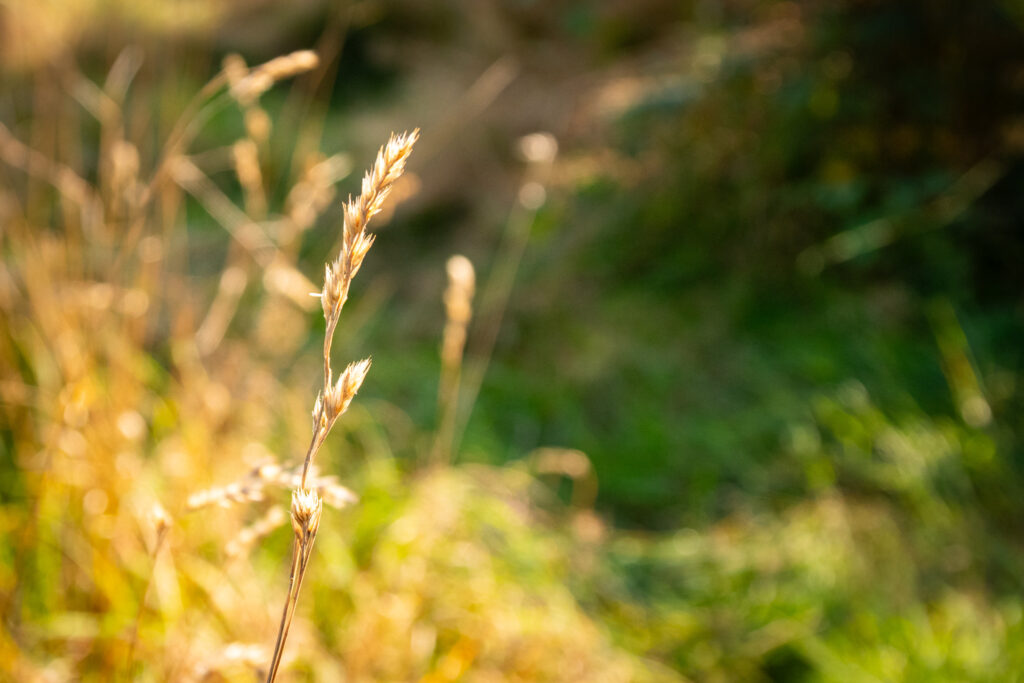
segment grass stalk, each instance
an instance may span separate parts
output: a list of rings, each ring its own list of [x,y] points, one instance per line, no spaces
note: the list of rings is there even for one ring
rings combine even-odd
[[[333,262],[325,266],[324,286],[319,295],[326,324],[323,352],[324,384],[314,404],[312,436],[304,459],[300,481],[292,496],[291,514],[294,535],[288,595],[283,608],[273,654],[266,681],[272,683],[276,678],[320,521],[323,501],[316,489],[307,488],[307,479],[315,457],[338,417],[345,411],[364,380],[370,365],[370,359],[349,364],[335,382],[331,365],[331,346],[342,308],[347,298],[351,283],[374,239],[366,230],[369,220],[380,211],[395,181],[401,176],[418,136],[418,130],[393,137],[379,151],[374,165],[364,177],[360,196],[346,203],[344,213],[344,231],[341,252]]]

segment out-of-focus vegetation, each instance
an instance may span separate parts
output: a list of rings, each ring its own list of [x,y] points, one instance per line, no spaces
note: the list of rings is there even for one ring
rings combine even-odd
[[[389,132],[420,126],[424,134],[341,319],[335,357],[375,356],[369,379],[325,447],[320,465],[360,495],[357,505],[325,513],[284,661],[287,680],[764,681],[1016,680],[1024,668],[1024,393],[1024,6],[1014,0],[974,2],[508,2],[67,2],[0,2],[0,632],[0,677],[16,680],[252,680],[268,658],[284,594],[291,532],[286,521],[247,549],[243,529],[288,503],[286,488],[267,489],[262,501],[188,511],[189,495],[240,480],[271,459],[287,467],[302,457],[324,330],[312,292],[339,239],[340,204]],[[435,439],[445,260],[458,251],[475,262],[478,282],[450,465],[427,465]],[[211,77],[299,49],[316,49],[321,65],[251,101],[214,93],[205,107],[190,104]],[[156,502],[170,513],[169,527],[151,516]]]

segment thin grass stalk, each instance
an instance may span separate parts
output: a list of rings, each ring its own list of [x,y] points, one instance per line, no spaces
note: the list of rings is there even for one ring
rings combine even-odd
[[[298,569],[298,563],[302,552],[299,539],[297,538],[293,541],[292,564],[290,572],[289,589],[285,605],[283,609],[272,660],[268,672],[268,681],[275,680],[283,653],[283,644],[289,632],[295,604],[297,604],[298,592],[297,586],[301,584],[301,575]]]
[[[330,359],[333,338],[351,283],[373,241],[373,237],[366,232],[367,223],[381,208],[395,181],[401,176],[418,136],[418,129],[409,134],[394,136],[380,149],[373,167],[364,177],[359,197],[346,203],[344,213],[343,242],[341,252],[333,262],[325,266],[324,286],[319,295],[326,324],[323,352],[324,384],[315,402],[312,414],[312,436],[304,458],[300,481],[292,496],[291,516],[295,538],[293,546],[288,594],[284,605],[266,683],[272,683],[276,678],[320,520],[323,502],[316,490],[307,488],[307,481],[313,461],[338,417],[345,411],[364,380],[370,365],[370,359],[348,364],[335,383]]]

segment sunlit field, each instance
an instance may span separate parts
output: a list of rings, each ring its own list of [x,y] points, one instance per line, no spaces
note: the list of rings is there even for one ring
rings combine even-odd
[[[533,2],[456,0],[143,2],[0,1],[0,679],[15,681],[580,681],[1014,681],[1024,669],[1024,6],[1013,0],[938,6],[929,2]]]

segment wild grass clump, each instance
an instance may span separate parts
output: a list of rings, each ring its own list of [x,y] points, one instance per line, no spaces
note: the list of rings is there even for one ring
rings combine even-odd
[[[576,603],[562,582],[576,546],[532,499],[535,480],[521,472],[450,470],[462,355],[471,319],[473,268],[463,256],[450,261],[438,430],[425,426],[409,443],[436,443],[421,459],[441,465],[423,480],[400,474],[382,434],[397,407],[376,403],[374,411],[352,402],[371,366],[368,358],[335,371],[330,353],[350,286],[374,240],[366,229],[403,173],[418,132],[393,137],[381,150],[355,197],[335,210],[336,185],[352,165],[344,155],[311,154],[292,169],[271,156],[270,135],[279,127],[260,103],[274,82],[317,67],[316,55],[305,50],[251,69],[236,55],[153,135],[133,136],[152,99],[166,93],[138,77],[143,53],[130,49],[99,85],[68,65],[61,67],[80,103],[0,123],[0,249],[1,443],[7,464],[1,522],[5,528],[0,673],[11,680],[275,680],[293,672],[318,680],[376,680],[384,674],[428,680],[632,679],[650,666],[618,648]],[[318,307],[299,247],[333,215],[342,220],[340,255],[326,266]],[[347,444],[352,489],[326,470],[339,462],[326,437],[346,410],[339,441]],[[313,411],[313,433],[303,459],[292,447],[305,431],[310,376],[321,382]],[[300,353],[318,310],[326,324],[320,355]],[[211,139],[205,127],[236,111],[236,139]],[[82,125],[81,117],[92,117],[98,136],[55,140]],[[290,582],[282,582],[282,558],[291,552]],[[216,227],[214,256],[201,223]],[[482,540],[496,532],[514,545]],[[325,505],[351,510],[342,516],[322,510]],[[361,487],[370,497],[352,508]],[[324,559],[311,562],[314,540]]]

